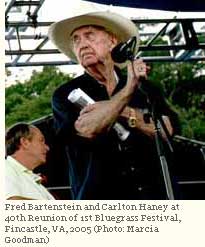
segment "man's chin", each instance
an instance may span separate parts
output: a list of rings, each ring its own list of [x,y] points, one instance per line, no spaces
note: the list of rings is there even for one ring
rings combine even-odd
[[[40,162],[39,161],[40,165],[44,165],[46,162],[46,158],[42,158]]]
[[[90,57],[91,58],[84,59],[81,63],[82,66],[86,68],[87,67],[94,66],[96,63],[97,65],[97,63],[96,59],[94,59]]]

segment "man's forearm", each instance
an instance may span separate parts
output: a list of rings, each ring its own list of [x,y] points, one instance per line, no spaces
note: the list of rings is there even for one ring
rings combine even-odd
[[[111,108],[113,108],[113,111],[111,112],[115,113],[116,116],[114,116],[115,120],[119,116],[125,107],[127,106],[131,99],[135,89],[133,86],[133,88],[126,86],[111,98]]]

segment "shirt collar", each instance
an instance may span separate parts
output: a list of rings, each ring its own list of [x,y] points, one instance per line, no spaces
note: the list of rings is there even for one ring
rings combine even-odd
[[[41,176],[37,174],[36,174],[32,172],[34,171],[30,170],[23,165],[18,161],[11,156],[7,156],[6,160],[7,159],[14,167],[15,165],[15,169],[18,169],[19,171],[20,172],[28,174],[35,182],[40,183],[41,181]]]

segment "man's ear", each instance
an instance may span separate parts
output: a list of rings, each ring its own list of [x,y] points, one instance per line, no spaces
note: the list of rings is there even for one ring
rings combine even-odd
[[[27,138],[23,137],[21,137],[20,140],[20,147],[25,148],[23,149],[27,149],[28,146],[30,142]]]
[[[118,41],[115,35],[111,35],[110,38],[110,52],[118,43]]]

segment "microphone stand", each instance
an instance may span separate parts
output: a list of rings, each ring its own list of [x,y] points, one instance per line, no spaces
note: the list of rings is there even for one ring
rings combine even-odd
[[[161,116],[159,116],[159,115],[156,108],[156,101],[141,89],[145,94],[147,99],[149,114],[152,118],[154,123],[155,129],[155,140],[157,152],[161,166],[167,197],[170,201],[174,199],[174,195],[172,187],[172,184],[169,171],[167,162],[163,146],[163,141],[161,133],[161,128],[163,128],[166,136],[166,141],[171,152],[173,153],[173,149],[171,145],[169,132],[168,131]],[[112,57],[115,62],[117,62],[121,63],[127,61],[125,60],[130,60],[132,63],[137,57],[138,56],[134,56],[136,44],[136,38],[135,36],[131,38],[124,44],[120,44],[113,49],[112,53]],[[134,72],[134,67],[133,70]]]
[[[162,117],[158,112],[156,108],[156,100],[150,99],[151,97],[146,93],[145,93],[147,97],[148,109],[154,123],[155,129],[155,135],[154,137],[158,156],[160,163],[164,181],[165,186],[166,190],[167,199],[170,200],[174,200],[174,195],[170,175],[163,145],[163,141],[161,133],[162,129],[164,130],[166,136],[165,139],[171,152],[173,153],[173,149],[170,140],[170,136]]]
[[[160,163],[163,176],[164,183],[166,191],[167,199],[170,200],[174,200],[174,195],[173,191],[172,184],[168,167],[167,159],[166,158],[163,145],[163,141],[161,133],[163,127],[164,132],[166,136],[166,141],[171,152],[172,153],[173,153],[173,149],[171,145],[169,132],[168,131],[164,122],[161,115],[158,113],[156,105],[156,100],[147,93],[141,88],[139,88],[146,96],[148,107],[149,115],[151,116],[154,123],[155,129],[155,135],[154,137],[158,156]],[[135,43],[134,40],[131,49],[127,49],[127,55],[128,59],[132,62],[137,58],[133,55],[133,52]],[[133,67],[133,62],[132,65]]]

